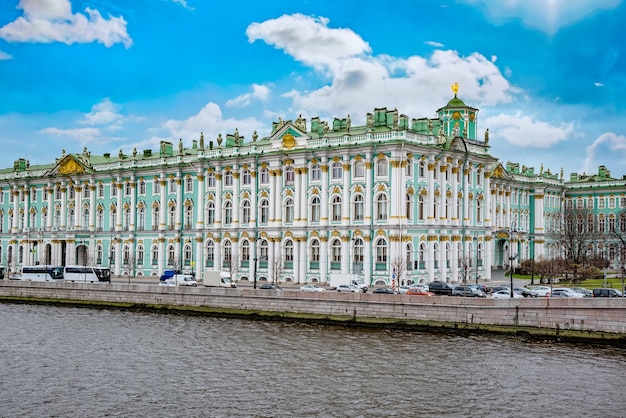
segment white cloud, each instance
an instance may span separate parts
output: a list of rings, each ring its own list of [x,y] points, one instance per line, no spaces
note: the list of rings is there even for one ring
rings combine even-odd
[[[412,56],[400,59],[385,55],[373,56],[367,43],[349,30],[327,28],[328,20],[321,18],[316,19],[297,14],[250,25],[247,32],[251,41],[258,39],[282,49],[288,54],[321,72],[330,79],[329,84],[312,91],[292,91],[282,96],[291,98],[295,109],[309,115],[340,114],[353,113],[353,122],[361,123],[356,115],[364,115],[375,107],[392,106],[407,114],[418,116],[431,115],[433,111],[452,98],[451,83],[458,82],[461,86],[459,97],[474,106],[486,106],[510,102],[517,90],[510,85],[493,62],[478,53],[463,58],[455,51],[435,50],[430,57]]]
[[[315,18],[298,14],[284,15],[278,18],[265,21],[261,23],[253,23],[247,27],[246,33],[251,43],[259,39],[284,51],[298,61],[319,69],[323,67],[332,66],[339,60],[370,52],[370,46],[358,35],[349,29],[332,29],[327,27],[329,20],[323,17]]]
[[[476,5],[485,11],[487,16],[498,24],[511,20],[519,19],[525,24],[530,27],[536,28],[550,34],[556,33],[561,27],[580,20],[600,10],[609,10],[619,5],[622,0],[599,0],[587,1],[579,0],[575,1],[567,0],[460,0],[466,3]]]
[[[438,48],[444,47],[444,44],[438,42],[432,41],[426,41],[425,44],[433,47]]]
[[[490,117],[483,121],[482,126],[490,129],[491,137],[495,139],[501,138],[513,145],[521,148],[530,147],[547,149],[555,145],[559,142],[567,140],[574,132],[574,127],[573,123],[563,124],[559,126],[555,126],[545,122],[534,120],[533,118],[519,114],[514,115],[500,114],[496,116]]]
[[[52,127],[41,129],[40,133],[46,134],[54,136],[63,137],[75,140],[81,144],[85,144],[101,140],[100,133],[101,135],[100,129],[96,128],[85,128],[67,129],[63,129]]]
[[[599,136],[586,150],[586,157],[583,166],[583,170],[586,172],[591,172],[597,165],[606,163],[607,156],[601,156],[599,159],[597,155],[603,151],[606,154],[610,154],[611,158],[620,162],[622,167],[626,164],[626,136],[622,135],[618,135],[612,132],[606,132]]]
[[[266,124],[258,121],[254,118],[240,119],[223,119],[220,107],[216,103],[209,102],[196,114],[184,120],[177,120],[171,119],[165,122],[163,126],[170,134],[174,139],[182,138],[186,140],[193,139],[199,139],[200,133],[204,132],[205,142],[207,146],[209,141],[214,141],[220,132],[224,138],[227,133],[232,133],[237,129],[241,136],[245,136],[257,129],[261,137],[261,129],[267,129]],[[248,137],[244,141],[249,141],[252,139]]]
[[[84,120],[80,121],[80,124],[93,126],[94,125],[102,125],[111,124],[114,122],[119,122],[124,117],[118,113],[119,106],[112,102],[111,102],[109,98],[105,98],[99,103],[92,106],[90,113],[86,114]]]
[[[252,93],[248,93],[238,96],[233,99],[227,101],[225,105],[228,107],[244,107],[249,106],[253,99],[257,99],[264,102],[269,99],[270,90],[267,86],[255,84],[253,84],[253,89]]]
[[[116,43],[123,43],[127,49],[132,45],[132,40],[128,34],[126,27],[127,23],[123,17],[115,17],[103,18],[100,12],[89,7],[85,8],[85,14],[71,13],[71,4],[69,0],[21,0],[17,8],[24,10],[24,15],[0,28],[0,38],[10,42],[23,42],[40,43],[61,42],[66,44],[99,42],[109,47]]]
[[[13,58],[12,56],[8,54],[1,51],[0,52],[0,61],[5,60],[9,60]]]
[[[194,8],[189,6],[186,0],[170,0],[174,3],[178,4],[183,7],[189,10],[194,10]]]
[[[594,86],[599,87],[604,87],[604,84],[599,82],[595,82],[594,85]]]

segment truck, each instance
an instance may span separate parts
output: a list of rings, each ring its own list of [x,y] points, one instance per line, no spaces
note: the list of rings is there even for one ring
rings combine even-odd
[[[236,288],[236,284],[232,281],[230,273],[226,271],[204,270],[202,280],[204,286],[211,287],[217,287]]]
[[[341,285],[355,285],[360,288],[363,293],[367,292],[368,288],[363,279],[359,275],[355,274],[335,273],[331,273],[329,277],[329,284],[331,288],[336,288]]]

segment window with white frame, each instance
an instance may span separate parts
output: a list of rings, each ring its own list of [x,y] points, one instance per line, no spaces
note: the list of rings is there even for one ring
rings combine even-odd
[[[266,199],[262,199],[260,203],[260,217],[259,219],[260,223],[265,224],[269,221],[269,201]]]
[[[232,215],[232,202],[227,200],[224,204],[224,224],[228,225],[232,223],[233,220]]]
[[[146,193],[146,184],[144,180],[141,180],[139,183],[139,194],[141,195],[145,195]]]
[[[177,188],[176,179],[172,178],[169,182],[169,193],[176,193]]]
[[[387,196],[384,194],[379,194],[376,199],[376,219],[379,220],[385,220],[388,218],[387,207],[387,201],[388,203]]]
[[[142,245],[138,245],[136,251],[137,256],[136,265],[142,267],[144,264],[144,248]]]
[[[293,263],[294,259],[294,248],[293,243],[294,242],[289,239],[285,241],[284,251],[285,249],[285,262],[288,263]]]
[[[310,258],[312,262],[319,262],[320,260],[320,245],[319,240],[315,238],[311,240],[311,244],[310,247],[311,251]]]
[[[173,205],[168,208],[168,229],[170,230],[174,230],[176,222],[176,207],[177,206]]]
[[[289,198],[285,201],[285,209],[284,220],[289,223],[293,222],[294,216],[294,203],[293,199]]]
[[[332,217],[332,221],[341,221],[341,212],[342,200],[340,196],[334,196],[332,200],[332,206],[331,204],[332,214],[331,212]]]
[[[206,219],[205,221],[207,225],[213,225],[215,221],[215,206],[214,202],[211,201],[207,203],[206,210]]]
[[[260,183],[264,185],[269,184],[270,175],[269,170],[268,168],[262,168],[260,171],[259,175],[260,177]]]
[[[158,258],[159,260],[158,253],[158,247],[157,245],[153,245],[151,248],[151,265],[155,266],[158,265]]]
[[[343,168],[341,162],[333,162],[331,166],[331,179],[334,180],[341,180],[343,177]]]
[[[185,207],[185,229],[192,229],[193,225],[193,205],[189,204],[188,203]]]
[[[312,182],[316,182],[321,180],[321,175],[322,171],[320,166],[319,164],[315,164],[311,166],[310,178]]]
[[[376,247],[376,262],[379,263],[386,263],[387,261],[387,244],[385,239],[381,238],[379,238],[376,242],[375,249]]]
[[[207,264],[211,263],[211,265],[214,261],[215,257],[215,245],[213,241],[209,240],[206,244],[206,260]]]
[[[231,170],[227,170],[224,174],[224,186],[227,187],[232,187],[233,185],[233,174]]]
[[[294,185],[295,179],[295,171],[293,167],[289,166],[285,167],[283,172],[284,176],[285,186],[290,186]]]
[[[125,185],[125,196],[130,196],[131,194],[132,187],[130,182],[126,182]]]
[[[185,181],[185,193],[193,193],[193,178],[191,177],[187,177]]]
[[[379,158],[376,162],[376,176],[379,177],[384,177],[388,176],[388,162],[386,158]]]
[[[216,182],[215,174],[213,172],[209,172],[206,177],[206,187],[209,188],[215,188]]]
[[[112,197],[116,197],[117,195],[117,188],[118,190],[117,184],[111,184],[111,195]]]
[[[364,220],[364,199],[363,195],[359,194],[355,194],[353,198],[353,209],[352,213],[353,217],[353,220],[357,221],[361,221]]]
[[[341,261],[342,254],[341,247],[341,241],[338,239],[334,239],[331,243],[331,262],[336,263],[340,263]]]
[[[143,206],[139,208],[138,213],[138,230],[141,231],[145,230],[146,218],[146,213],[145,206],[144,208]]]
[[[320,214],[321,206],[319,197],[315,196],[311,199],[311,221],[314,222],[319,222],[320,220]]]
[[[241,247],[241,261],[244,262],[249,262],[251,257],[250,256],[250,244],[248,240],[244,239],[242,242]]]
[[[246,169],[245,168],[242,172],[242,184],[245,186],[247,186],[251,184],[251,174],[250,170]]]
[[[241,220],[243,224],[246,224],[250,222],[251,218],[251,205],[249,200],[244,200],[242,203],[242,209]]]
[[[357,160],[354,164],[353,173],[353,177],[359,179],[361,179],[365,177],[365,163],[361,160]]]
[[[160,209],[158,205],[154,205],[152,208],[152,221],[151,219],[152,230],[157,230],[160,222]]]

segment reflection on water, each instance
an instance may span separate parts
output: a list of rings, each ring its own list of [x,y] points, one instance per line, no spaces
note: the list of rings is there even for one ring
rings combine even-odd
[[[626,415],[623,389],[626,384],[626,354],[617,348],[530,343],[492,337],[461,337],[398,331],[360,330],[335,327],[201,317],[30,305],[0,304],[0,357],[0,416],[114,416],[155,417],[251,416],[260,417],[329,416],[455,416],[490,417],[579,416],[618,417]]]

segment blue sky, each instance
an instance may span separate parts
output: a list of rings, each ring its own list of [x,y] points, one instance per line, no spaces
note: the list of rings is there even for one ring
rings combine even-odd
[[[237,130],[249,141],[255,129],[261,137],[270,133],[272,120],[319,117],[328,120],[350,114],[353,125],[365,124],[365,114],[377,107],[396,108],[411,118],[430,117],[452,97],[451,83],[459,82],[459,98],[479,110],[479,135],[489,128],[492,153],[503,162],[511,161],[553,171],[596,173],[598,165],[605,164],[615,178],[626,175],[626,41],[622,33],[626,25],[626,0],[441,0],[353,1],[301,0],[260,2],[209,0],[104,0],[82,1],[54,0],[0,0],[0,168],[10,167],[17,158],[27,158],[32,164],[51,163],[62,151],[81,152],[85,146],[94,154],[158,148],[160,140],[183,141],[187,147],[203,132],[207,141]]]

